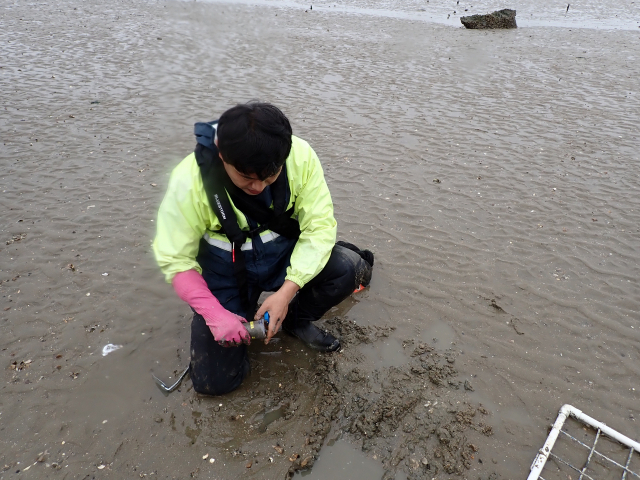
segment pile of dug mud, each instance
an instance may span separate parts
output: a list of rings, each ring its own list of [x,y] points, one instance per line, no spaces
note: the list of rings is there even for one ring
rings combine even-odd
[[[288,366],[284,355],[277,367],[256,361],[248,384],[220,409],[216,406],[207,408],[209,413],[196,421],[198,432],[208,431],[209,445],[225,452],[222,460],[230,471],[241,472],[245,478],[291,478],[297,471],[312,468],[328,435],[342,437],[382,464],[385,471],[384,479],[393,479],[400,470],[410,479],[434,478],[441,474],[465,476],[478,454],[479,446],[467,440],[470,433],[480,437],[493,434],[486,408],[466,402],[466,391],[473,388],[470,383],[459,380],[455,366],[456,356],[453,351],[438,351],[434,347],[409,340],[402,344],[409,361],[405,366],[374,369],[365,359],[361,347],[379,342],[390,335],[394,327],[362,327],[340,316],[325,322],[327,329],[340,336],[343,346],[342,353],[329,355],[311,352],[309,365]],[[192,394],[192,402],[213,405],[210,400]]]
[[[319,386],[318,398],[323,415],[316,415],[315,422],[323,432],[327,421],[369,455],[381,461],[387,473],[384,478],[394,478],[396,470],[401,469],[410,478],[434,477],[442,473],[462,475],[470,466],[479,447],[466,441],[466,433],[470,428],[491,436],[492,428],[485,422],[488,411],[481,406],[473,406],[464,400],[464,390],[473,388],[469,382],[462,382],[456,378],[455,355],[452,351],[439,352],[433,347],[411,340],[403,342],[403,346],[410,354],[411,361],[403,366],[371,371],[365,371],[356,345],[374,342],[381,337],[388,336],[391,328],[377,327],[363,327],[337,317],[327,323],[327,327],[339,334],[345,346],[345,352],[339,356],[322,356],[316,370]]]

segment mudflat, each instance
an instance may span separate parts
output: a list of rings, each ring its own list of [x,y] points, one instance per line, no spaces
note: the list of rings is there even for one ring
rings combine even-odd
[[[259,5],[188,2],[64,0],[50,3],[7,2],[0,7],[0,373],[0,478],[282,478],[311,467],[311,478],[339,478],[349,465],[326,462],[334,445],[366,464],[350,478],[524,478],[559,408],[567,402],[634,439],[640,438],[640,265],[640,129],[640,30],[529,26],[519,12],[517,30],[488,32],[423,21],[421,12],[392,15],[281,3]],[[164,281],[150,252],[155,216],[172,168],[194,148],[193,123],[215,118],[230,105],[252,99],[272,101],[290,116],[295,134],[309,141],[322,160],[339,224],[339,237],[376,252],[373,284],[328,314],[324,326],[345,338],[343,353],[321,356],[284,335],[274,344],[252,346],[253,373],[239,391],[217,399],[197,396],[188,381],[167,397],[153,384],[152,372],[169,383],[189,361],[190,310]],[[107,344],[123,347],[102,356]]]

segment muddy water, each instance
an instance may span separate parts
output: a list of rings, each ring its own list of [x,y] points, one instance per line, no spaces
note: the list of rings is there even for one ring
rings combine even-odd
[[[517,9],[517,24],[522,27],[554,27],[634,30],[640,26],[640,6],[633,0],[627,0],[619,2],[585,0],[578,3],[564,3],[553,0],[542,0],[534,2],[521,2],[517,4],[506,4],[498,0],[466,1],[431,0],[432,1],[408,0],[400,2],[396,0],[351,0],[343,2],[324,0],[310,3],[303,0],[232,0],[232,4],[259,5],[267,5],[279,7],[302,7],[326,13],[352,14],[435,23],[460,27],[460,17],[477,14],[483,14],[505,8]]]
[[[572,6],[564,19],[564,6],[518,7],[519,23],[529,14],[529,27],[507,32],[473,32],[453,27],[444,1],[411,14],[413,7],[351,2],[335,14],[327,3],[308,12],[287,3],[257,6],[182,2],[68,2],[49,3],[5,2],[0,8],[0,100],[1,297],[0,478],[82,478],[94,475],[116,478],[155,474],[160,478],[211,477],[277,478],[288,472],[290,449],[298,449],[313,427],[307,417],[294,414],[314,409],[312,369],[317,357],[290,339],[252,350],[254,373],[237,394],[213,400],[196,397],[188,383],[166,398],[151,381],[151,371],[168,381],[188,362],[189,312],[162,280],[149,251],[156,211],[172,167],[193,147],[192,123],[213,118],[232,103],[258,97],[275,103],[289,114],[296,134],[310,141],[322,159],[336,208],[340,237],[376,251],[376,275],[371,288],[334,311],[363,326],[394,325],[390,337],[357,348],[364,369],[398,368],[408,362],[407,339],[456,352],[459,377],[474,386],[460,395],[487,408],[493,428],[466,476],[524,477],[559,407],[568,402],[631,437],[639,439],[640,269],[638,264],[640,205],[638,62],[640,51],[637,3],[605,2]],[[311,473],[322,478],[332,465],[318,461]],[[110,343],[124,347],[103,357],[101,348]],[[546,18],[566,27],[541,28]],[[366,9],[403,13],[386,16]]]

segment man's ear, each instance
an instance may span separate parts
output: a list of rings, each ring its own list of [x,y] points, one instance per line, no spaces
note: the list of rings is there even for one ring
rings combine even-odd
[[[214,139],[214,143],[217,149],[218,145],[218,141],[217,134]],[[224,160],[220,152],[219,151],[219,155],[220,161],[221,159],[224,163]]]

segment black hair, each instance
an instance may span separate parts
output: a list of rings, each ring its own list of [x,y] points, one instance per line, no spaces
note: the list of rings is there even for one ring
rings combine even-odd
[[[292,143],[292,129],[289,121],[280,109],[268,103],[256,102],[252,102],[245,104],[239,104],[223,113],[219,120],[217,130],[218,148],[225,162],[235,167],[241,174],[255,174],[262,180],[277,174],[289,155]]]

